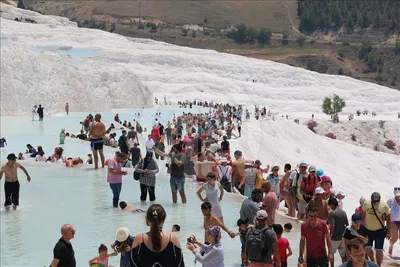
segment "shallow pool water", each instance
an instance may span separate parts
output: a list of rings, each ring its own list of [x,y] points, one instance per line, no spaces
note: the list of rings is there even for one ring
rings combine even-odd
[[[76,57],[81,57],[88,58],[97,57],[101,54],[97,51],[88,49],[80,48],[74,48],[70,46],[38,46],[33,48],[33,51],[37,52],[50,51],[58,51],[64,54]]]
[[[72,223],[78,231],[72,243],[74,247],[78,266],[86,266],[89,259],[97,255],[97,248],[102,242],[108,246],[114,241],[116,228],[123,226],[128,227],[133,235],[149,230],[145,223],[144,214],[135,214],[112,208],[112,194],[106,179],[106,169],[95,170],[90,166],[83,166],[76,168],[67,168],[62,165],[47,163],[39,163],[27,160],[22,163],[28,170],[32,178],[31,184],[27,182],[23,173],[19,171],[19,179],[21,183],[20,210],[5,212],[2,207],[0,212],[1,230],[1,266],[48,266],[52,259],[52,250],[60,235],[60,226],[65,223]],[[72,113],[68,116],[62,114],[52,117],[45,117],[44,122],[32,121],[30,117],[1,117],[1,135],[7,139],[8,147],[0,149],[0,157],[3,164],[8,153],[24,152],[26,143],[34,145],[43,145],[45,152],[51,153],[58,144],[58,135],[61,128],[65,128],[70,132],[77,133],[81,127],[79,122],[88,113]],[[188,204],[172,204],[168,177],[164,162],[159,161],[160,171],[157,177],[156,202],[163,205],[168,215],[164,228],[169,231],[174,223],[181,225],[181,231],[178,235],[183,248],[186,266],[194,266],[193,255],[184,248],[187,237],[194,234],[202,240],[204,235],[202,214],[200,210],[201,203],[196,196],[197,184],[187,180],[186,187]],[[120,119],[133,121],[134,113],[141,112],[140,123],[149,128],[153,123],[155,112],[162,112],[161,121],[165,123],[172,119],[174,112],[177,116],[182,112],[195,111],[188,109],[178,109],[172,106],[163,109],[129,110],[115,110],[110,113],[103,113],[104,121],[108,127],[116,113],[120,114]],[[226,193],[222,203],[222,210],[227,227],[232,230],[238,230],[235,226],[243,197]],[[131,169],[128,175],[124,177],[121,199],[145,210],[151,203],[141,204],[139,198],[139,183],[133,180]],[[225,266],[240,266],[240,238],[232,239],[224,232],[222,241],[225,251]],[[67,139],[64,146],[66,157],[85,156],[89,151],[89,142]],[[292,232],[284,235],[290,240],[294,255],[298,255],[299,233],[299,224],[292,221],[294,227]],[[108,147],[105,151],[106,158],[112,157],[115,150]],[[298,256],[292,256],[289,260],[289,266],[295,266]],[[119,257],[110,258],[110,264],[118,267]],[[291,220],[278,216],[276,221],[283,224]],[[4,204],[4,194],[2,186],[0,202]],[[207,112],[207,109],[198,109],[198,112]]]

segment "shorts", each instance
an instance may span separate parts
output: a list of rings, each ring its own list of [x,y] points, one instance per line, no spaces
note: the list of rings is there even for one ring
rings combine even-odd
[[[373,231],[369,230],[367,231],[368,235],[368,242],[366,243],[366,247],[371,249],[374,242],[374,249],[377,251],[383,251],[383,246],[385,238],[386,237],[384,229],[378,229],[380,230]]]
[[[307,204],[305,200],[302,199],[301,198],[297,204],[298,204],[298,212],[302,214],[305,214],[306,212],[306,208]]]
[[[332,252],[334,255],[338,250],[341,257],[345,257],[346,253],[346,250],[343,238],[342,240],[334,241],[336,240],[331,240]]]
[[[393,221],[394,224],[398,227],[400,227],[400,221]]]
[[[103,150],[103,146],[104,142],[103,138],[100,138],[96,139],[92,139],[90,140],[91,148],[92,151],[101,150]]]
[[[241,244],[241,252],[244,252],[245,250],[245,239],[241,234],[240,238]]]
[[[183,177],[172,177],[171,175],[170,180],[171,192],[176,193],[177,191],[181,193],[185,192],[184,188],[185,182],[185,178]]]
[[[307,267],[328,267],[329,265],[329,261],[327,256],[324,257],[316,259],[311,259],[307,258]]]

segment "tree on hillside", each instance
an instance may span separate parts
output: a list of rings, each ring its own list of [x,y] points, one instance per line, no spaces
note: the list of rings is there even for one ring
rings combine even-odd
[[[289,43],[288,37],[288,34],[285,32],[282,37],[281,43],[284,47],[285,46]]]
[[[325,98],[323,101],[322,108],[324,114],[330,115],[333,117],[333,121],[335,122],[339,122],[339,120],[338,113],[342,112],[342,111],[346,104],[344,100],[337,95],[334,95],[333,99],[326,97]]]
[[[395,52],[396,54],[400,55],[400,41],[398,41],[397,43],[396,41]]]
[[[302,47],[303,46],[304,46],[306,39],[306,37],[302,35],[298,37],[297,40],[298,45]]]
[[[270,29],[266,28],[261,28],[258,35],[257,39],[260,44],[270,44],[270,40],[272,35],[272,31]]]

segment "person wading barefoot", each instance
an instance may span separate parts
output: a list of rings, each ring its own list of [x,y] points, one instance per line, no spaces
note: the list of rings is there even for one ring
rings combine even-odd
[[[7,212],[10,208],[11,204],[13,205],[13,209],[16,210],[19,203],[19,195],[20,185],[18,179],[17,172],[17,168],[20,168],[24,172],[27,177],[27,181],[30,182],[31,178],[27,171],[23,166],[16,162],[16,155],[12,153],[7,156],[8,162],[2,166],[0,173],[0,181],[5,173],[5,182],[4,186],[5,196],[5,201],[4,205]]]
[[[90,130],[89,134],[91,145],[91,149],[93,152],[95,169],[98,169],[98,154],[100,154],[101,164],[102,162],[102,168],[104,168],[105,160],[103,150],[103,143],[104,145],[103,137],[105,136],[106,132],[106,128],[104,124],[100,121],[101,119],[101,115],[96,113],[95,118],[95,122],[94,122],[92,127]]]

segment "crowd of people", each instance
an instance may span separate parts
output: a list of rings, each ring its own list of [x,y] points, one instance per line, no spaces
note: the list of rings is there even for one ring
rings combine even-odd
[[[333,179],[322,170],[304,161],[300,161],[294,169],[290,163],[284,164],[283,173],[278,165],[262,167],[261,160],[247,159],[242,151],[232,149],[230,140],[241,137],[242,117],[248,118],[249,112],[241,106],[209,102],[181,101],[180,106],[191,107],[196,105],[209,108],[209,112],[200,114],[185,113],[174,118],[164,126],[160,121],[160,114],[156,113],[151,131],[145,142],[140,140],[145,131],[137,120],[135,128],[129,121],[121,122],[118,113],[107,131],[100,114],[90,115],[83,121],[80,139],[88,141],[92,152],[87,162],[98,168],[107,166],[107,178],[112,194],[112,207],[138,212],[142,211],[120,200],[122,177],[128,173],[123,167],[134,167],[134,179],[140,182],[140,202],[147,202],[147,194],[151,203],[157,199],[156,179],[161,170],[160,163],[164,160],[170,179],[172,203],[178,203],[178,192],[182,203],[187,203],[185,184],[188,178],[199,184],[197,195],[202,203],[200,208],[204,217],[204,243],[193,236],[186,241],[186,248],[194,254],[194,258],[205,267],[224,266],[224,251],[221,232],[225,231],[231,239],[240,236],[242,266],[288,266],[288,257],[295,255],[285,234],[291,230],[291,224],[283,226],[275,222],[276,211],[285,205],[288,216],[301,221],[301,232],[298,260],[299,266],[334,266],[334,255],[338,252],[344,266],[382,266],[384,239],[390,239],[389,256],[400,233],[400,187],[394,187],[394,197],[387,201],[382,200],[378,192],[374,192],[368,199],[360,198],[360,207],[356,207],[350,223],[343,207],[347,193],[333,187]],[[163,207],[153,203],[146,211],[146,223],[150,228],[148,232],[132,236],[127,228],[117,229],[116,240],[111,247],[114,252],[110,253],[104,243],[98,248],[99,255],[89,261],[89,265],[107,266],[109,257],[121,254],[120,266],[185,266],[180,241],[173,233],[165,232],[162,227],[167,215]],[[71,240],[76,232],[72,225],[66,224],[61,229],[62,236],[54,249],[53,266],[76,266]],[[225,193],[242,194],[245,198],[241,205],[237,223],[238,231],[231,231],[224,223],[222,199]],[[59,146],[51,157],[46,157],[41,147],[37,150],[28,144],[28,153],[38,161],[67,162],[74,166],[74,159],[63,159]],[[16,162],[17,158],[10,153],[7,164],[1,169],[1,178],[5,172],[7,183],[17,181],[15,168],[24,168]],[[18,206],[16,188],[10,188],[6,193],[8,206]],[[111,145],[119,148],[114,157],[106,161],[103,152],[103,145]],[[272,116],[266,108],[255,108],[255,117]],[[122,124],[120,137],[116,143],[115,123]],[[174,225],[174,231],[179,230],[180,226]],[[144,145],[145,151],[140,151],[140,145]]]

